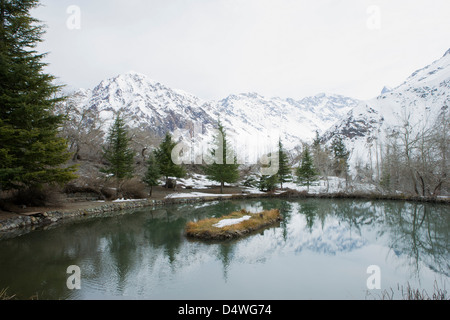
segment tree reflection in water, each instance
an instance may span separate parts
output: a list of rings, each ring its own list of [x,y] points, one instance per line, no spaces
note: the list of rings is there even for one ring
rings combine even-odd
[[[222,279],[211,278],[217,286],[226,286],[231,281],[230,272],[249,272],[247,267],[253,264],[264,266],[282,257],[293,257],[310,252],[326,257],[332,263],[335,256],[362,250],[369,244],[375,244],[385,247],[420,280],[421,268],[425,266],[437,274],[449,277],[449,260],[448,239],[449,223],[448,206],[435,204],[392,201],[376,201],[321,199],[288,200],[278,199],[266,199],[254,201],[227,201],[211,203],[178,205],[128,212],[68,223],[47,231],[34,231],[19,237],[0,240],[0,288],[9,288],[9,292],[26,298],[39,292],[42,298],[82,298],[86,296],[119,296],[156,297],[169,287],[187,286],[197,270],[214,269],[221,265]],[[270,228],[242,239],[221,243],[207,243],[187,240],[184,235],[184,227],[188,221],[223,215],[243,208],[257,210],[279,208],[285,219],[276,227]],[[64,284],[67,277],[65,272],[68,265],[77,265],[81,267],[84,291],[79,292],[69,292]],[[277,271],[268,269],[269,274]]]

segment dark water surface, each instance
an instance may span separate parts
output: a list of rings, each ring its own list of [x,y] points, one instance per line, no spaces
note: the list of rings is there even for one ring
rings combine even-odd
[[[450,260],[449,250],[450,206],[433,204],[379,201],[309,199],[292,201],[277,199],[266,200],[232,201],[179,205],[153,209],[149,208],[81,220],[75,220],[48,230],[36,230],[14,237],[3,235],[0,241],[0,289],[7,288],[9,293],[25,299],[36,296],[40,299],[238,299],[370,299],[380,297],[382,292],[391,288],[396,292],[394,298],[402,298],[397,287],[408,285],[431,293],[436,285],[442,289],[449,289]],[[278,225],[242,239],[229,242],[206,243],[189,240],[184,235],[184,226],[188,221],[214,216],[220,216],[244,208],[257,212],[263,209],[279,208],[286,219]],[[67,267],[77,265],[81,272],[81,290],[70,290],[67,286]],[[381,289],[370,290],[367,283],[370,277],[370,285],[373,279],[380,279]],[[368,267],[376,265],[380,273],[368,273]]]

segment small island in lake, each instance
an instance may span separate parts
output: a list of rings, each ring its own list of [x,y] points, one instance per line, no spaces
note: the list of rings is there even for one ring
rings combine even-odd
[[[232,239],[244,236],[250,233],[269,226],[281,221],[283,218],[278,208],[272,210],[268,210],[258,213],[251,213],[245,210],[234,212],[229,215],[219,218],[213,218],[205,219],[195,222],[189,222],[186,226],[186,235],[189,237],[205,240],[223,240]]]

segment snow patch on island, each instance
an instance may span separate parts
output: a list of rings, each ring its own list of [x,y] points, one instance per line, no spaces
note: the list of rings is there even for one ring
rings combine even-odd
[[[244,221],[251,219],[251,216],[248,216],[248,215],[238,219],[225,219],[220,221],[217,224],[213,225],[213,227],[222,228],[226,226],[228,226],[238,224]]]

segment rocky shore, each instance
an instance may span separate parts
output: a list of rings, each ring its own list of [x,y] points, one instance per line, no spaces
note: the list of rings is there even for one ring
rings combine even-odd
[[[95,216],[113,212],[149,207],[163,206],[169,204],[195,203],[200,202],[220,200],[224,200],[224,197],[219,198],[185,198],[175,199],[153,200],[148,199],[132,201],[104,203],[94,207],[85,209],[48,211],[31,215],[19,215],[0,221],[0,232],[7,232],[20,229],[26,229],[28,228],[35,229],[52,225],[71,219]]]

